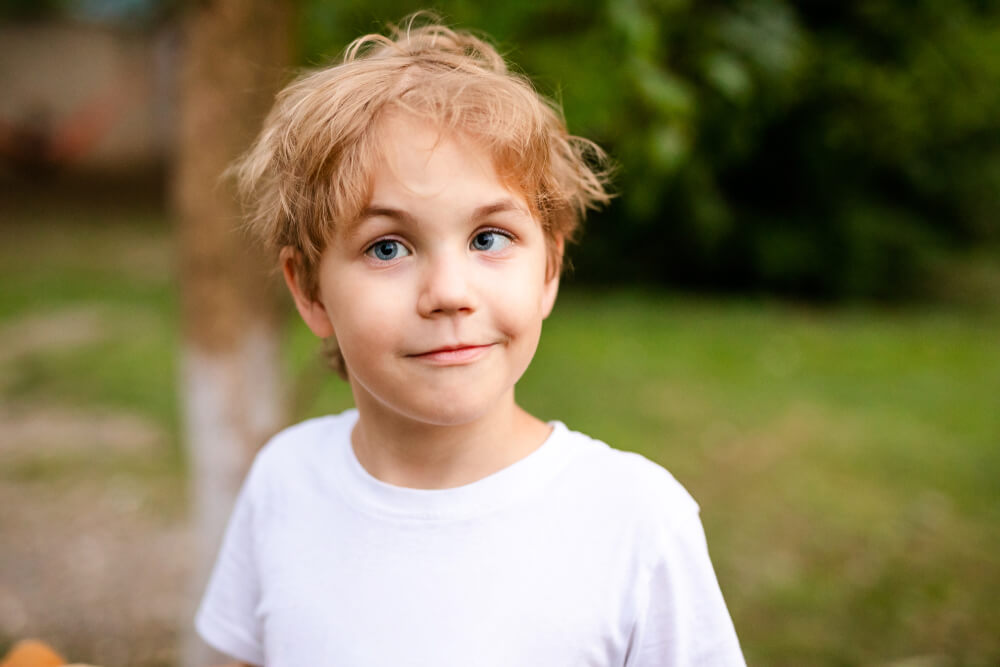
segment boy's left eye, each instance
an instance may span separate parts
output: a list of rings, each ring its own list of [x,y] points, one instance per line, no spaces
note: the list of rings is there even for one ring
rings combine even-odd
[[[470,243],[471,248],[478,251],[496,251],[504,249],[510,246],[513,242],[510,236],[497,230],[485,230],[477,233],[472,239]]]
[[[365,251],[365,254],[378,260],[384,261],[388,261],[409,255],[409,250],[399,241],[392,239],[383,239],[376,242]]]

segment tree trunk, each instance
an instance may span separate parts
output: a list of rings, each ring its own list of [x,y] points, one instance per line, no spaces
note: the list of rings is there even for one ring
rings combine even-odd
[[[238,488],[256,449],[281,426],[283,413],[278,336],[278,290],[269,265],[275,261],[254,247],[239,227],[241,218],[232,183],[221,178],[223,171],[250,144],[290,64],[291,13],[287,3],[274,0],[204,0],[189,2],[184,24],[179,83],[179,128],[173,196],[177,215],[183,341],[181,353],[181,400],[190,471],[195,549],[191,602],[182,621],[183,664],[193,667],[205,667],[215,659],[192,633],[193,608],[205,583]]]

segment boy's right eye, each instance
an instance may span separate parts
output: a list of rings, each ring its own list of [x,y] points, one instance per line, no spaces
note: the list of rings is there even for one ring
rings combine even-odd
[[[371,245],[365,252],[365,254],[375,259],[382,261],[388,261],[409,255],[410,251],[399,241],[391,239],[382,239]]]

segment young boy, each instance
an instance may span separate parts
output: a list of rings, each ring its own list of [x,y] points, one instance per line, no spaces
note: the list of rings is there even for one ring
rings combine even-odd
[[[563,249],[585,208],[607,201],[599,148],[567,134],[562,117],[487,44],[466,33],[412,23],[391,37],[366,35],[349,48],[343,64],[304,76],[281,93],[255,145],[238,167],[255,212],[252,227],[278,250],[282,271],[300,314],[315,335],[335,342],[337,362],[353,393],[357,409],[299,424],[277,435],[259,454],[240,495],[195,624],[208,643],[248,664],[286,666],[555,666],[743,665],[743,658],[709,560],[695,502],[665,470],[636,454],[620,452],[556,422],[544,423],[515,404],[514,387],[530,362],[557,292]]]

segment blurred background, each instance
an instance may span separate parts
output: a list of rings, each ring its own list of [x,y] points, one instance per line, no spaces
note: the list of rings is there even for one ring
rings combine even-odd
[[[615,203],[589,218],[534,364],[518,388],[527,409],[649,457],[668,467],[699,501],[716,569],[750,665],[1000,665],[1000,203],[1000,2],[989,0],[727,0],[596,0],[483,3],[455,0],[432,7],[450,24],[485,32],[542,91],[562,103],[571,132],[596,140],[617,162]],[[249,143],[277,87],[301,68],[332,63],[350,40],[427,6],[401,0],[274,0],[0,0],[0,656],[21,637],[42,637],[73,660],[111,666],[198,664],[186,644],[191,608],[246,461],[269,433],[296,420],[349,407],[348,388],[321,365],[317,344],[277,292],[238,230],[239,211],[219,173]]]

